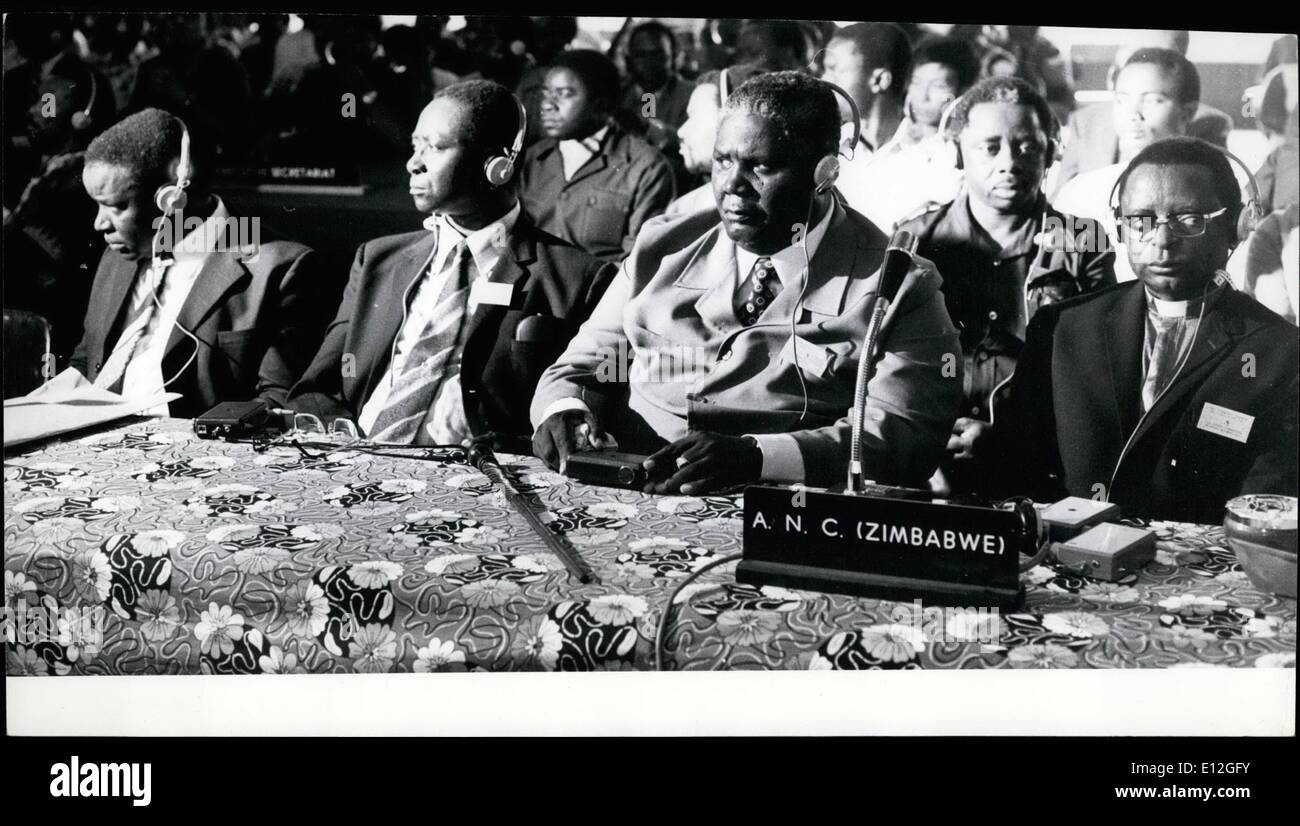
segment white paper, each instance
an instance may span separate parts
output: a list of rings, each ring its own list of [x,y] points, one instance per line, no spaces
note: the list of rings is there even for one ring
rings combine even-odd
[[[4,400],[4,448],[9,447],[137,414],[181,397],[179,393],[161,391],[152,395],[128,398],[94,386],[75,369],[67,369],[28,395]]]

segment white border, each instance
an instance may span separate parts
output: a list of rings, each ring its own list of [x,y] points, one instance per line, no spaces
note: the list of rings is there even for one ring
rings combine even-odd
[[[1295,734],[1296,670],[1210,667],[1195,669],[1194,680],[1181,668],[1151,670],[896,672],[729,672],[553,674],[474,673],[464,674],[37,677],[7,677],[7,727],[9,735],[69,736],[646,735],[1151,735],[1256,736]]]

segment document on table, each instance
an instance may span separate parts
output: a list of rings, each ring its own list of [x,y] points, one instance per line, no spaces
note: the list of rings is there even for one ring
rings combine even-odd
[[[127,398],[95,386],[74,369],[68,369],[56,376],[43,386],[25,396],[4,400],[4,429],[3,444],[5,448],[108,422],[139,413],[180,398],[181,394],[161,391],[152,395]]]

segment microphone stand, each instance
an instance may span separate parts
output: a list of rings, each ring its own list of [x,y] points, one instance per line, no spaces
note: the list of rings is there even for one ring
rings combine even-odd
[[[551,552],[561,559],[569,571],[583,584],[597,584],[601,582],[588,565],[572,548],[568,546],[544,523],[527,498],[515,488],[497,459],[489,444],[490,435],[477,438],[469,449],[467,457],[472,464],[500,489],[507,503],[520,514]]]
[[[856,377],[851,427],[850,457],[846,486],[849,493],[861,493],[863,489],[862,443],[869,381],[874,374],[881,328],[906,270],[899,274],[895,283],[891,273],[891,253],[904,256],[906,264],[910,267],[918,239],[909,232],[901,230],[894,234],[882,264],[880,283],[865,337]]]

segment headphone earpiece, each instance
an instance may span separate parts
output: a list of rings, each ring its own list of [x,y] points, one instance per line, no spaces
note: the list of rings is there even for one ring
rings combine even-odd
[[[814,181],[816,194],[823,194],[831,189],[837,181],[840,170],[840,163],[838,157],[830,154],[820,159],[814,170]]]
[[[527,115],[526,110],[521,102],[515,97],[519,115],[519,126],[514,139],[510,148],[504,150],[504,154],[493,155],[484,162],[484,174],[489,183],[495,187],[505,186],[511,180],[513,176],[517,159],[522,147],[527,127]]]
[[[87,71],[90,82],[90,96],[84,109],[75,111],[72,115],[70,121],[72,128],[77,131],[84,131],[90,128],[94,122],[92,113],[98,94],[98,86],[96,76],[93,70],[88,69]]]
[[[154,202],[158,209],[167,215],[184,208],[187,202],[187,196],[185,191],[190,185],[191,164],[190,151],[190,135],[183,121],[181,121],[182,132],[180,153],[176,173],[176,183],[160,186],[155,194]]]

